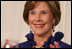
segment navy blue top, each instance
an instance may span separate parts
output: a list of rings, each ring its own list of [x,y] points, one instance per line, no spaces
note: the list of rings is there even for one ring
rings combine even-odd
[[[55,47],[54,42],[54,41],[59,42],[59,46],[62,48],[71,48],[71,45],[68,44],[61,41],[61,40],[64,36],[65,35],[61,32],[55,32],[57,33],[53,36],[55,37],[51,36],[49,37],[47,41],[45,41],[43,46],[42,47],[46,48],[50,48],[49,44],[53,44]],[[19,47],[16,48],[32,48],[32,47],[36,45],[35,41],[33,40],[34,36],[34,34],[32,33],[30,33],[25,36],[26,37],[28,41],[21,43],[20,42],[17,46]],[[15,46],[12,47],[15,48],[17,47]],[[35,48],[36,47],[34,47],[34,48]]]

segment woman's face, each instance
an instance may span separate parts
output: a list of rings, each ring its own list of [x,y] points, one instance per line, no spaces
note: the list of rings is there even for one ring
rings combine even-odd
[[[52,25],[54,21],[53,15],[52,14],[48,6],[45,2],[41,1],[40,1],[36,3],[34,9],[29,11],[29,19],[28,17],[29,23],[34,33],[38,35],[43,35],[47,33],[52,30]]]

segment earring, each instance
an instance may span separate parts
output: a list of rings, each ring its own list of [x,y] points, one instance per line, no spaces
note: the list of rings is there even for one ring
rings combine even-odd
[[[32,33],[31,26],[30,28],[30,33]]]
[[[55,23],[54,21],[52,30],[54,33],[55,29],[54,30],[55,27]]]
[[[55,31],[54,27],[56,26],[53,26],[53,33]]]

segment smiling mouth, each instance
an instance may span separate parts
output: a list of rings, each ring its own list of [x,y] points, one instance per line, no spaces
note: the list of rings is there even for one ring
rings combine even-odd
[[[44,27],[44,24],[35,24],[33,25],[37,28],[41,28]]]

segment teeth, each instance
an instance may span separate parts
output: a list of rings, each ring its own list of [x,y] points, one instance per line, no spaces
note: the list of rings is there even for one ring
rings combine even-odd
[[[37,26],[44,26],[42,25],[34,25]]]

